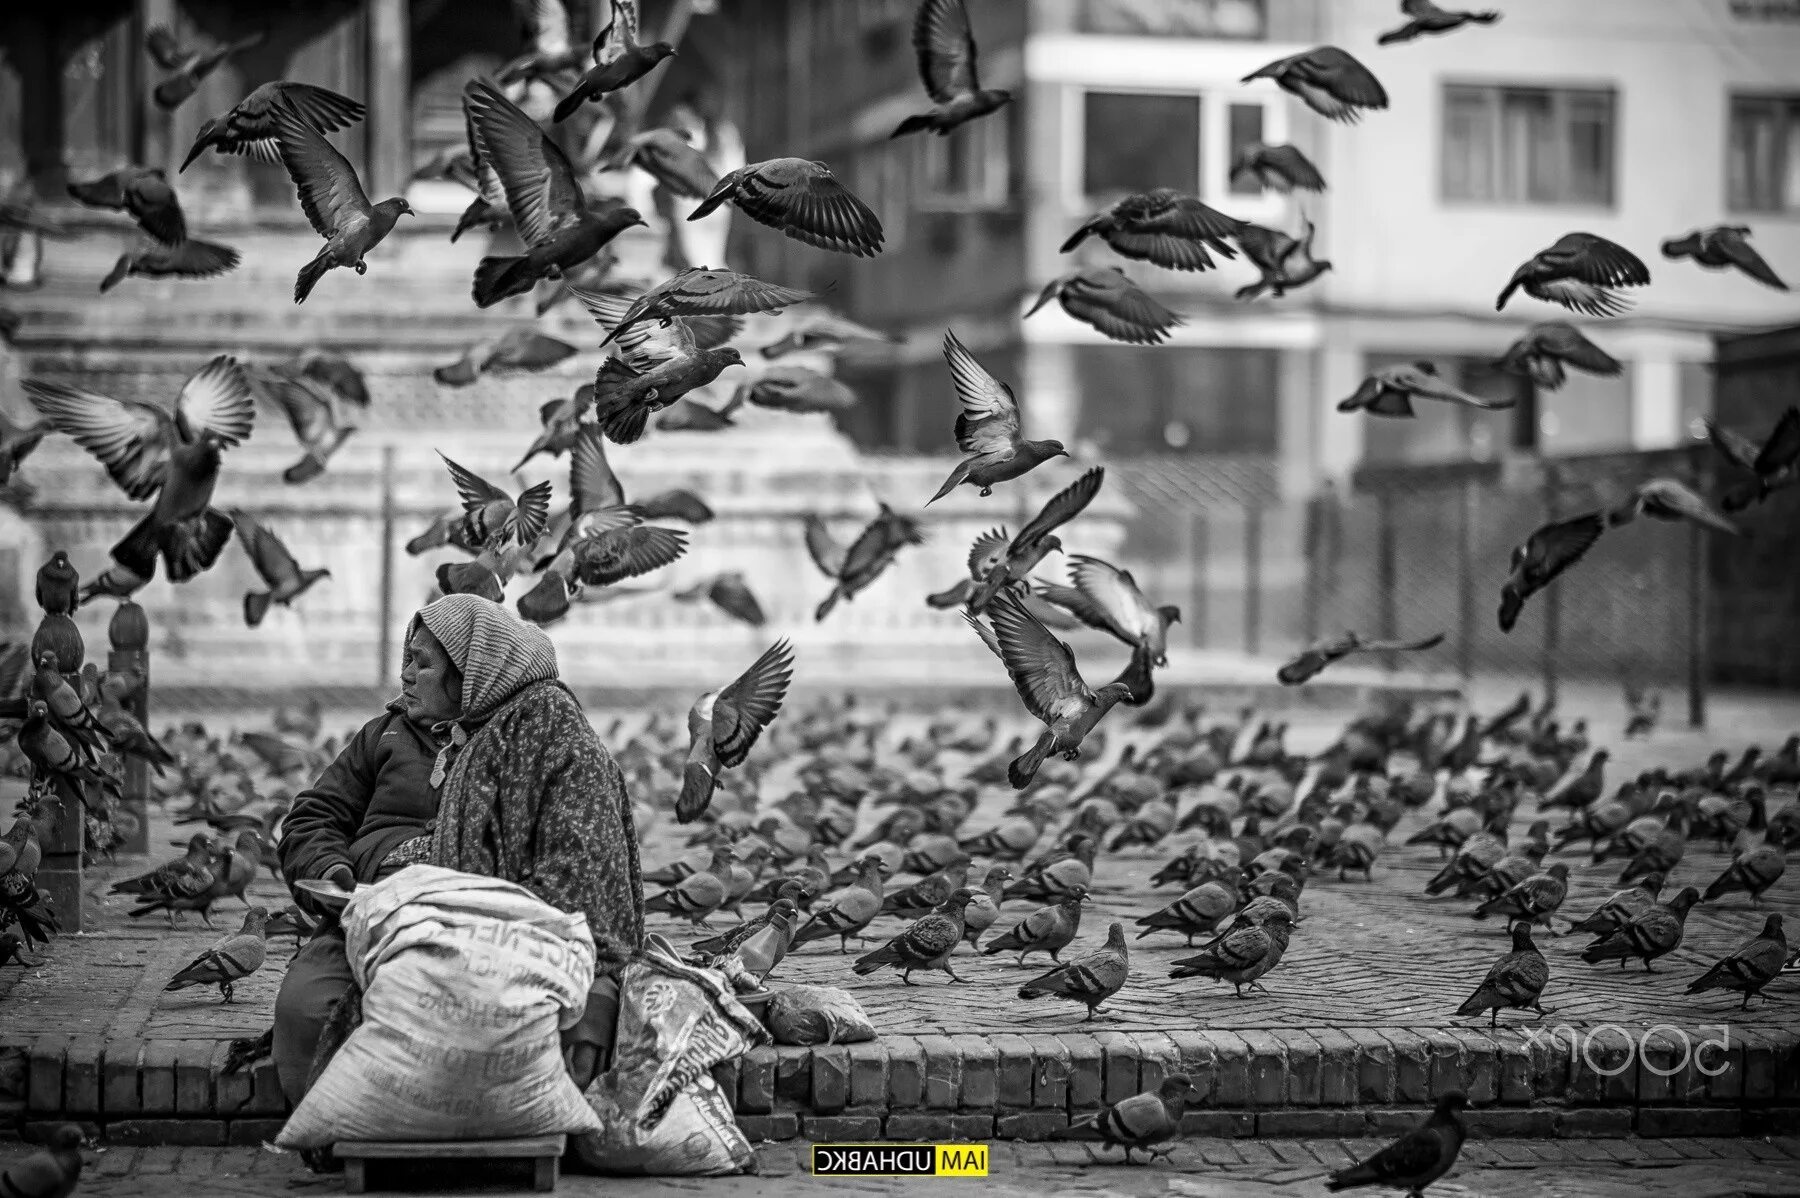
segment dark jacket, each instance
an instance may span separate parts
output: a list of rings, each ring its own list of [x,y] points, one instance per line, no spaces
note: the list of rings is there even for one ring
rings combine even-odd
[[[353,736],[315,784],[298,795],[284,824],[278,850],[283,874],[289,881],[320,878],[339,865],[348,865],[359,883],[374,883],[381,860],[401,841],[433,831],[439,796],[429,783],[438,746],[430,734],[391,709],[368,723]],[[309,900],[302,905],[315,910]]]

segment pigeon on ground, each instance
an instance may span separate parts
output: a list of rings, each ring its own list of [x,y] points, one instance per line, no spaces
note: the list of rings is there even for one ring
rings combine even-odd
[[[1095,266],[1063,274],[1047,285],[1024,317],[1029,318],[1055,298],[1069,316],[1091,326],[1110,339],[1129,344],[1151,345],[1165,342],[1171,329],[1183,323],[1183,318],[1156,301],[1133,282],[1120,268]]]
[[[268,592],[246,591],[243,601],[243,611],[246,627],[256,628],[274,603],[287,607],[316,582],[332,575],[328,568],[303,569],[280,539],[248,513],[240,509],[233,509],[230,514],[235,525],[239,541]]]
[[[972,949],[979,949],[979,938],[998,920],[1006,886],[1013,878],[1010,868],[1003,863],[990,866],[976,894],[964,911],[965,928],[964,939]]]
[[[1230,177],[1233,182],[1252,178],[1260,187],[1286,193],[1295,190],[1322,192],[1326,189],[1325,180],[1317,168],[1298,147],[1288,144],[1273,146],[1257,143],[1242,150],[1232,164]]]
[[[826,164],[789,156],[746,165],[724,175],[688,217],[689,222],[705,218],[728,200],[750,218],[804,244],[861,257],[874,257],[883,247],[884,235],[879,218],[865,203],[841,185]]]
[[[1261,276],[1256,282],[1240,288],[1233,294],[1239,300],[1255,299],[1266,291],[1278,298],[1313,281],[1334,267],[1330,260],[1316,258],[1311,251],[1316,228],[1312,221],[1302,217],[1303,231],[1299,237],[1246,222],[1236,236],[1248,262],[1258,268]]]
[[[787,955],[798,914],[797,904],[791,897],[779,897],[762,918],[763,923],[738,941],[728,954],[722,954],[716,966],[723,969],[729,978],[740,969],[760,986]]]
[[[590,206],[583,192],[579,174],[563,149],[489,81],[470,80],[464,91],[481,158],[491,164],[500,179],[515,226],[527,249],[522,256],[485,256],[476,268],[471,293],[479,308],[488,308],[508,297],[528,292],[540,279],[574,271],[627,229],[645,223],[638,211],[627,206]]]
[[[736,619],[758,629],[766,624],[767,618],[760,603],[741,572],[733,571],[717,575],[671,595],[672,599],[681,602],[709,601],[720,610]]]
[[[1279,668],[1276,675],[1279,682],[1288,686],[1299,685],[1314,677],[1330,665],[1354,653],[1382,653],[1423,651],[1437,647],[1444,640],[1445,634],[1439,633],[1415,641],[1366,641],[1353,631],[1347,631],[1340,637],[1320,639],[1302,651]]]
[[[1074,941],[1079,931],[1082,905],[1089,900],[1084,890],[1066,897],[1057,904],[1035,909],[1005,932],[989,941],[980,951],[986,957],[1002,952],[1017,952],[1017,964],[1023,966],[1027,954],[1040,951],[1047,952],[1053,961],[1060,964],[1059,952]]]
[[[67,189],[70,196],[85,206],[107,210],[128,212],[143,231],[165,246],[178,246],[187,239],[186,223],[178,199],[163,170],[133,166],[121,168],[91,181],[70,183]]]
[[[1434,362],[1421,360],[1384,367],[1365,378],[1354,394],[1338,403],[1337,410],[1343,412],[1367,411],[1370,415],[1400,418],[1414,418],[1415,412],[1412,403],[1413,398],[1438,400],[1484,410],[1503,410],[1516,406],[1517,399],[1487,400],[1452,385],[1440,377]]]
[[[1332,1173],[1326,1187],[1331,1193],[1372,1185],[1406,1190],[1410,1198],[1420,1198],[1430,1184],[1447,1174],[1455,1164],[1467,1133],[1457,1114],[1468,1106],[1467,1096],[1460,1092],[1448,1092],[1438,1098],[1434,1112],[1416,1129],[1403,1136],[1364,1161]]]
[[[1170,978],[1205,977],[1232,983],[1238,998],[1244,998],[1244,987],[1261,988],[1259,979],[1279,964],[1287,948],[1294,921],[1293,916],[1285,908],[1269,912],[1261,924],[1248,923],[1229,932],[1196,956],[1174,960]]]
[[[1070,1130],[1091,1129],[1097,1132],[1104,1146],[1123,1148],[1126,1164],[1133,1164],[1133,1150],[1145,1152],[1152,1161],[1171,1152],[1172,1148],[1158,1146],[1179,1137],[1187,1104],[1202,1102],[1205,1096],[1185,1073],[1166,1076],[1155,1092],[1144,1092],[1104,1107],[1100,1111],[1079,1116],[1070,1123]],[[1092,1147],[1084,1143],[1083,1147],[1094,1164],[1104,1163]]]
[[[706,196],[718,183],[718,176],[702,153],[680,132],[667,128],[654,128],[627,138],[609,162],[618,170],[635,166],[649,174],[662,189],[679,198],[698,200]]]
[[[1109,925],[1108,937],[1103,947],[1056,968],[1024,984],[1017,993],[1021,999],[1029,1000],[1047,996],[1064,998],[1084,1004],[1088,1010],[1083,1022],[1091,1021],[1101,1004],[1121,989],[1129,976],[1129,950],[1121,923],[1114,922]]]
[[[1555,934],[1551,920],[1567,897],[1569,869],[1566,864],[1558,862],[1549,866],[1547,870],[1532,874],[1503,892],[1485,901],[1475,909],[1474,917],[1480,919],[1496,914],[1505,915],[1510,928],[1518,923],[1542,924]]]
[[[966,455],[927,503],[927,507],[964,483],[978,488],[981,497],[988,497],[999,483],[1016,479],[1053,458],[1069,455],[1059,440],[1027,440],[1022,433],[1020,410],[1012,389],[986,370],[951,331],[946,331],[943,348],[960,406],[955,432],[959,450]]]
[[[1005,894],[1008,899],[1031,898],[1047,901],[1064,899],[1085,892],[1092,883],[1094,863],[1100,847],[1098,835],[1078,829],[1069,834],[1058,848],[1027,863],[1019,879],[1007,887]]]
[[[1502,310],[1515,290],[1522,288],[1527,295],[1593,317],[1615,316],[1629,309],[1630,303],[1615,293],[1616,289],[1629,286],[1647,286],[1651,276],[1644,262],[1629,250],[1602,237],[1581,231],[1567,234],[1520,266],[1497,298],[1495,309]]]
[[[696,927],[706,928],[708,918],[729,900],[728,879],[734,856],[731,847],[722,845],[713,848],[708,869],[688,875],[663,892],[650,898],[645,904],[646,912],[662,912],[690,919]]]
[[[1782,914],[1770,914],[1760,934],[1712,966],[1700,977],[1688,985],[1685,993],[1692,994],[1718,989],[1738,991],[1744,995],[1740,1010],[1747,1009],[1751,997],[1758,995],[1767,984],[1781,974],[1789,956],[1788,943],[1784,934]]]
[[[1128,684],[1116,680],[1093,691],[1080,675],[1072,650],[1031,614],[1011,591],[996,596],[986,609],[992,624],[991,630],[965,612],[965,618],[1002,662],[1027,710],[1046,726],[1033,746],[1008,764],[1008,780],[1016,791],[1029,785],[1046,759],[1055,753],[1070,761],[1078,759],[1083,740],[1118,702],[1132,697]]]
[[[1193,947],[1194,937],[1216,931],[1239,910],[1241,900],[1236,889],[1218,881],[1207,881],[1190,889],[1168,906],[1139,918],[1136,923],[1144,928],[1136,938],[1141,939],[1160,929],[1176,931],[1184,936],[1188,947]]]
[[[1090,236],[1098,236],[1116,252],[1128,258],[1146,261],[1171,270],[1204,271],[1216,267],[1209,250],[1226,258],[1236,258],[1236,252],[1227,241],[1239,233],[1244,223],[1213,209],[1194,196],[1166,187],[1126,196],[1085,221],[1060,247],[1060,253],[1070,253]]]
[[[903,983],[911,986],[910,974],[917,970],[943,970],[954,983],[968,980],[956,975],[949,961],[964,933],[964,909],[977,893],[969,888],[960,888],[951,893],[941,906],[916,921],[882,947],[857,959],[852,967],[855,974],[865,976],[885,966],[900,969]]]
[[[1794,484],[1800,477],[1800,408],[1790,406],[1782,415],[1760,447],[1734,431],[1707,419],[1709,438],[1721,455],[1738,468],[1753,475],[1751,480],[1733,485],[1721,498],[1720,506],[1726,512],[1738,512],[1765,499],[1775,491]]]
[[[133,276],[196,279],[211,278],[235,269],[241,260],[238,251],[228,246],[191,238],[176,246],[148,244],[120,255],[98,287],[102,293],[109,291],[125,279]]]
[[[164,911],[171,927],[175,924],[175,911],[198,910],[210,927],[210,901],[205,898],[215,881],[210,850],[211,836],[203,831],[191,836],[184,857],[167,862],[144,874],[114,882],[108,893],[133,895],[142,910],[133,912],[134,917],[160,910]]]
[[[527,325],[511,329],[497,337],[485,338],[472,345],[457,361],[434,369],[433,378],[441,385],[459,387],[470,385],[485,373],[500,374],[527,373],[547,370],[577,353],[577,347],[561,340],[538,332]]]
[[[905,118],[890,136],[894,138],[925,130],[943,137],[968,122],[996,111],[1012,100],[1011,91],[981,88],[977,71],[977,48],[964,0],[921,0],[913,21],[912,40],[922,81],[934,105],[930,111]]]
[[[609,439],[618,444],[631,444],[640,439],[649,416],[670,406],[695,389],[713,382],[724,369],[744,363],[740,351],[730,346],[701,347],[693,324],[683,317],[668,317],[665,323],[640,322],[621,334],[619,326],[634,305],[631,300],[617,296],[577,291],[577,296],[616,343],[617,352],[602,364],[595,378],[595,418]]]
[[[1747,892],[1753,905],[1781,879],[1785,871],[1785,858],[1783,850],[1772,845],[1764,844],[1736,855],[1732,861],[1705,890],[1703,897],[1705,901],[1713,901],[1735,892]]]
[[[787,640],[777,641],[727,687],[701,695],[688,712],[690,746],[676,807],[677,821],[688,824],[703,814],[709,805],[719,772],[742,765],[762,731],[777,717],[792,676],[793,652]]]
[[[873,857],[864,857],[858,864],[858,877],[849,887],[827,898],[795,933],[790,948],[835,936],[840,939],[840,953],[847,952],[847,939],[860,934],[881,912],[883,904],[883,884],[879,860]]]
[[[72,1198],[81,1177],[84,1161],[81,1150],[87,1143],[80,1127],[70,1122],[52,1128],[44,1142],[47,1146],[16,1162],[0,1173],[0,1193],[9,1198]]]
[[[198,91],[201,83],[229,58],[238,53],[259,46],[266,40],[268,30],[260,30],[245,37],[219,45],[207,51],[199,51],[181,45],[169,25],[160,23],[147,30],[146,46],[157,65],[174,74],[159,83],[152,91],[152,97],[157,106],[166,111],[175,109]]]
[[[1658,904],[1593,944],[1583,952],[1582,961],[1593,964],[1608,960],[1618,960],[1622,970],[1630,959],[1642,959],[1646,972],[1654,972],[1651,961],[1676,949],[1682,941],[1687,913],[1700,897],[1698,889],[1690,886],[1684,888],[1667,903]]]
[[[1456,1011],[1458,1016],[1477,1016],[1483,1012],[1490,1012],[1490,1028],[1497,1026],[1498,1011],[1502,1009],[1531,1009],[1536,1011],[1540,1019],[1549,1013],[1541,1006],[1541,994],[1549,979],[1548,964],[1533,942],[1529,922],[1517,922],[1512,927],[1512,949],[1493,965],[1479,987]]]
[[[636,5],[629,0],[611,0],[612,16],[593,43],[594,66],[585,72],[575,86],[555,106],[552,121],[559,124],[575,113],[582,104],[621,90],[641,79],[666,59],[677,54],[675,47],[662,41],[645,44],[637,42]]]
[[[121,401],[61,384],[28,379],[21,385],[36,408],[58,431],[68,434],[104,464],[112,480],[133,500],[141,502],[155,496],[155,505],[111,551],[113,559],[144,578],[152,575],[159,550],[170,582],[181,583],[212,566],[235,529],[230,519],[210,506],[223,449],[249,439],[256,410],[250,383],[236,360],[222,354],[209,362],[185,383],[173,414],[159,406],[139,401]]]
[[[1064,546],[1054,531],[1072,520],[1088,507],[1102,488],[1106,468],[1096,465],[1046,501],[1035,516],[1009,543],[1004,554],[985,574],[968,604],[969,612],[978,614],[987,610],[995,596],[1003,590],[1011,590],[1013,585],[1026,583],[1030,575],[1051,551],[1061,552]]]
[[[1607,523],[1602,512],[1589,512],[1569,519],[1545,524],[1532,532],[1525,544],[1512,550],[1510,572],[1502,587],[1498,621],[1501,632],[1510,632],[1515,625],[1527,599],[1541,590],[1581,559],[1599,538]]]
[[[294,301],[302,304],[325,273],[336,267],[351,266],[359,276],[366,273],[366,256],[388,235],[401,215],[414,213],[405,197],[392,197],[371,205],[352,164],[297,112],[278,105],[270,116],[281,161],[296,188],[301,208],[316,233],[325,240],[325,245],[297,276]]]
[[[925,539],[919,520],[895,512],[883,502],[878,513],[846,550],[835,543],[823,522],[815,515],[807,515],[804,528],[804,539],[809,555],[819,570],[834,583],[832,591],[815,610],[815,622],[823,621],[840,599],[849,600],[866,588],[892,563],[902,548],[924,544]]]
[[[1379,81],[1369,69],[1347,52],[1335,46],[1322,46],[1269,64],[1244,77],[1244,84],[1266,77],[1327,119],[1352,124],[1360,121],[1364,109],[1382,110],[1388,107],[1388,96]]]
[[[1726,226],[1722,225],[1693,231],[1682,237],[1665,240],[1661,246],[1662,255],[1669,260],[1691,259],[1697,264],[1710,270],[1735,269],[1772,288],[1787,291],[1789,287],[1748,243],[1751,230],[1745,226]]]
[[[1459,11],[1440,8],[1431,0],[1401,0],[1400,8],[1407,21],[1398,28],[1381,34],[1377,39],[1379,45],[1388,45],[1407,42],[1425,35],[1446,34],[1471,23],[1493,24],[1502,16],[1498,11]]]
[[[266,959],[266,936],[267,908],[253,905],[246,913],[241,930],[236,934],[224,938],[201,954],[176,974],[165,987],[164,991],[177,991],[196,985],[218,985],[225,1004],[233,1002],[233,985],[259,970]]]
[[[1582,920],[1572,923],[1569,931],[1573,934],[1588,934],[1602,939],[1655,906],[1665,882],[1665,874],[1653,872],[1638,879],[1634,886],[1613,893],[1591,914]]]
[[[1560,320],[1536,324],[1510,346],[1496,364],[1502,370],[1531,379],[1541,390],[1552,391],[1559,389],[1566,380],[1565,366],[1603,377],[1616,377],[1623,371],[1622,364],[1591,341],[1572,325]]]
[[[883,915],[917,915],[934,909],[947,901],[949,894],[966,886],[969,858],[965,855],[957,857],[938,870],[910,886],[885,895],[880,910]]]
[[[548,522],[548,508],[552,484],[546,480],[526,489],[516,499],[440,453],[456,486],[464,509],[457,532],[468,544],[476,548],[534,545],[542,537]]]
[[[1607,524],[1609,528],[1629,523],[1640,515],[1667,522],[1686,520],[1704,527],[1732,535],[1742,536],[1744,531],[1715,511],[1707,501],[1686,484],[1677,479],[1664,477],[1649,480],[1637,486],[1625,501],[1607,513]]]
[[[291,113],[320,134],[331,134],[363,119],[367,109],[361,103],[324,88],[297,82],[274,81],[260,85],[224,115],[204,122],[179,170],[183,171],[209,146],[227,154],[246,154],[255,160],[269,165],[279,164],[277,115]]]
[[[33,962],[26,957],[26,945],[20,937],[10,932],[0,933],[0,966],[16,963],[23,968],[37,968],[42,962]]]

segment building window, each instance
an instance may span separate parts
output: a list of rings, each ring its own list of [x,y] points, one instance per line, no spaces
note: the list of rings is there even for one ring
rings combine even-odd
[[[1006,206],[1010,198],[1009,142],[1012,110],[1010,106],[980,120],[969,123],[948,137],[931,137],[915,140],[922,155],[920,208],[938,210],[990,209]]]
[[[1800,210],[1800,96],[1739,96],[1732,97],[1730,111],[1728,178],[1728,206],[1735,212],[1791,212]]]
[[[1265,0],[1082,0],[1077,14],[1080,32],[1129,35],[1256,39],[1266,36]]]
[[[1443,192],[1445,200],[1504,203],[1612,205],[1613,195],[1616,95],[1611,89],[1575,89],[1453,84],[1445,88],[1443,135]]]
[[[1245,403],[1244,395],[1271,396],[1276,393],[1279,350],[1258,348],[1166,346],[1147,354],[1125,346],[1084,344],[1071,347],[1080,404],[1077,415],[1077,436],[1111,453],[1144,454],[1274,453],[1277,445],[1277,405],[1272,402]]]
[[[886,246],[890,250],[898,249],[905,240],[909,199],[909,174],[911,142],[879,142],[857,156],[855,192],[869,204],[881,222]]]
[[[1261,104],[1234,104],[1229,105],[1227,172],[1249,146],[1264,142],[1264,127],[1265,107]],[[1263,188],[1253,175],[1247,175],[1242,178],[1230,180],[1228,184],[1230,194],[1235,195],[1261,196]]]
[[[1087,197],[1111,197],[1167,185],[1192,194],[1200,189],[1201,101],[1199,95],[1087,92],[1084,103],[1083,191]]]

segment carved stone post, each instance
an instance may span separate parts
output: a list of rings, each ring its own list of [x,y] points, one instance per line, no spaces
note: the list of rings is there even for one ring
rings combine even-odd
[[[149,683],[148,624],[144,609],[134,601],[126,600],[118,604],[107,630],[111,647],[108,660],[108,673],[135,673],[140,683],[125,702],[124,706],[145,728],[149,729],[148,703]],[[140,759],[125,760],[122,805],[132,816],[133,829],[117,846],[117,852],[140,854],[149,852],[148,829],[149,765]]]
[[[36,877],[37,888],[47,895],[64,933],[83,931],[83,877],[84,809],[82,803],[45,803],[40,821],[42,858]],[[56,654],[58,669],[79,689],[79,676],[86,650],[78,627],[68,615],[47,610],[31,642],[32,663],[46,650]]]

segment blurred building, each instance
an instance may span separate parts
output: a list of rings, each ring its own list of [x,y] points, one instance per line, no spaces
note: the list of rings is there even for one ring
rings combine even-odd
[[[890,240],[878,260],[857,263],[740,228],[739,259],[759,272],[837,289],[856,316],[906,333],[903,348],[860,372],[865,401],[855,431],[866,445],[942,451],[955,406],[938,347],[948,325],[1027,398],[1032,432],[1116,454],[1202,459],[1233,468],[1262,461],[1291,496],[1366,459],[1381,462],[1671,445],[1707,404],[1710,331],[1791,321],[1800,302],[1743,278],[1660,260],[1659,240],[1703,224],[1750,223],[1763,255],[1793,277],[1800,265],[1800,27],[1757,7],[1693,0],[1518,0],[1498,24],[1386,48],[1375,37],[1401,21],[1391,0],[969,0],[984,86],[1012,88],[1015,104],[948,137],[888,138],[900,119],[924,106],[910,41],[911,0],[774,0],[754,28],[744,130],[751,159],[787,152],[828,161],[880,212]],[[1234,303],[1232,293],[1256,274],[1240,260],[1196,276],[1124,261],[1096,241],[1067,257],[1056,249],[1083,217],[1126,192],[1177,186],[1240,218],[1296,231],[1303,215],[1319,225],[1317,248],[1335,267],[1320,283],[1281,300]],[[1628,368],[1619,380],[1576,379],[1552,397],[1488,364],[1530,322],[1568,315],[1522,296],[1497,314],[1491,300],[1522,260],[1575,228],[1618,239],[1652,263],[1655,280],[1632,313],[1593,332]],[[1163,348],[1111,344],[1052,305],[1027,321],[1020,317],[1044,282],[1085,262],[1116,264],[1189,320]],[[1263,63],[1328,42],[1350,49],[1384,81],[1392,106],[1352,126],[1330,124],[1267,82],[1238,82]],[[1477,392],[1517,395],[1519,406],[1499,418],[1428,409],[1415,422],[1343,418],[1332,410],[1370,368],[1421,357]],[[1232,185],[1228,165],[1245,144],[1294,142],[1319,164],[1331,187],[1325,196],[1282,197]]]

